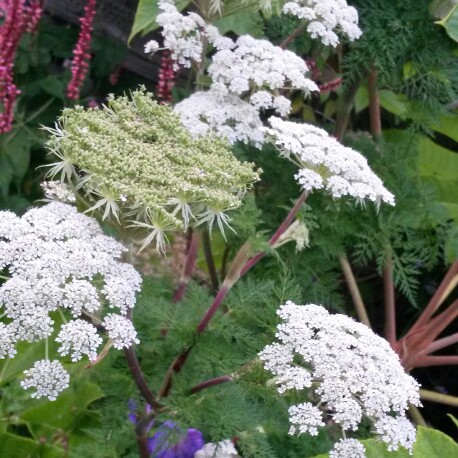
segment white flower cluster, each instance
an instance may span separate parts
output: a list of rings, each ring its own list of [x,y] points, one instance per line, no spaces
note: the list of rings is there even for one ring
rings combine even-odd
[[[315,83],[306,76],[308,69],[304,61],[292,52],[273,45],[268,40],[255,39],[247,34],[238,38],[233,47],[218,51],[213,57],[207,73],[213,80],[209,91],[196,93],[178,104],[175,109],[180,115],[183,124],[195,135],[201,135],[211,130],[231,143],[238,141],[249,142],[260,148],[264,140],[264,133],[259,129],[263,125],[259,114],[264,110],[274,110],[281,116],[287,116],[290,111],[291,103],[285,96],[278,94],[279,90],[300,90],[306,95],[319,89]]]
[[[308,70],[305,62],[293,53],[275,46],[266,40],[259,40],[246,35],[238,38],[233,49],[226,49],[219,51],[214,55],[208,72],[213,81],[209,91],[196,93],[175,106],[175,111],[179,113],[182,123],[192,133],[199,136],[211,131],[226,139],[232,144],[238,141],[249,142],[260,148],[264,140],[264,133],[259,129],[262,125],[260,111],[272,109],[282,116],[288,115],[290,108],[290,101],[282,95],[278,95],[279,90],[292,89],[301,90],[307,95],[312,91],[318,90],[316,84],[305,76]]]
[[[415,429],[405,416],[409,404],[420,405],[418,382],[404,372],[399,359],[386,340],[376,335],[366,326],[344,315],[331,315],[323,307],[316,305],[297,305],[289,301],[280,308],[278,313],[282,320],[276,335],[279,341],[268,346],[259,354],[265,369],[274,374],[279,393],[283,393],[289,390],[308,390],[309,400],[318,401],[316,405],[306,402],[290,407],[289,412],[291,425],[289,434],[302,433],[317,434],[320,427],[324,426],[324,418],[329,414],[343,430],[356,431],[364,415],[374,422],[375,433],[387,444],[388,450],[396,450],[401,446],[411,451],[415,440]],[[352,440],[345,440],[337,443],[330,456],[334,458],[364,457],[363,447]]]
[[[279,94],[280,90],[301,90],[306,95],[319,89],[315,83],[306,76],[308,69],[303,59],[289,51],[273,45],[267,40],[256,39],[247,35],[239,37],[235,42],[229,38],[220,35],[216,27],[209,25],[196,13],[181,14],[173,4],[163,1],[158,4],[162,12],[158,15],[157,22],[163,27],[164,47],[170,49],[176,66],[179,64],[189,68],[192,62],[198,63],[202,61],[204,50],[204,41],[213,45],[217,50],[208,69],[208,75],[213,79],[209,91],[195,93],[177,105],[174,110],[179,113],[182,123],[193,135],[200,136],[211,131],[233,143],[240,141],[252,143],[260,148],[265,136],[259,129],[262,125],[260,111],[271,109],[281,116],[287,116],[290,111],[291,103],[284,95]],[[157,42],[149,42],[145,47],[145,52],[153,52],[159,48]]]
[[[40,184],[45,196],[45,201],[55,201],[55,200],[67,203],[73,203],[77,200],[73,192],[68,185],[62,182],[58,181],[45,181]]]
[[[256,39],[248,35],[238,37],[234,49],[221,50],[214,55],[208,72],[213,81],[212,87],[224,96],[230,93],[241,97],[248,96],[251,104],[259,109],[275,109],[281,116],[286,116],[290,110],[289,100],[280,95],[274,95],[279,89],[293,89],[302,91],[306,95],[313,91],[319,90],[316,84],[305,76],[309,69],[303,60],[292,52],[273,45],[268,40]]]
[[[239,457],[238,453],[234,446],[232,442],[228,440],[224,440],[215,444],[216,443],[209,443],[205,444],[203,448],[194,454],[194,458],[235,458]]]
[[[36,398],[47,397],[51,400],[55,400],[60,393],[60,392],[69,387],[69,375],[65,370],[60,362],[56,360],[51,361],[47,360],[42,360],[35,362],[33,368],[24,371],[25,379],[21,381],[21,385],[24,389],[35,388],[36,391],[31,394],[31,398]]]
[[[260,148],[264,141],[264,134],[261,129],[263,125],[259,115],[259,111],[252,105],[233,95],[228,95],[222,99],[218,94],[211,90],[196,92],[176,105],[174,109],[180,116],[182,124],[195,136],[201,136],[213,131],[218,136],[226,139],[232,144],[239,141],[247,143],[251,143]]]
[[[172,3],[162,0],[158,5],[161,12],[156,19],[157,23],[163,28],[162,34],[164,38],[164,47],[171,51],[171,56],[175,63],[174,67],[176,71],[179,65],[190,68],[192,62],[201,62],[203,55],[203,42],[204,40],[210,43],[217,49],[224,49],[233,46],[233,41],[220,35],[216,27],[206,24],[204,20],[198,14],[191,12],[186,15],[182,15]],[[149,53],[154,52],[158,49],[158,43],[153,41],[145,44],[145,52]]]
[[[269,121],[271,128],[264,129],[268,137],[277,148],[282,156],[290,160],[299,167],[299,172],[294,176],[304,190],[325,189],[335,198],[339,198],[343,196],[351,196],[361,203],[366,199],[375,202],[378,207],[382,201],[394,206],[394,196],[383,186],[383,182],[373,173],[364,157],[359,153],[350,148],[344,146],[322,129],[309,124],[289,122],[276,117],[271,117]]]
[[[308,22],[307,31],[313,38],[318,38],[325,45],[337,46],[339,43],[339,38],[336,32],[342,32],[352,41],[359,38],[362,33],[358,26],[358,11],[353,7],[348,5],[346,0],[295,0],[286,2],[283,7],[283,13],[293,15]]]
[[[419,385],[415,380],[404,372],[398,357],[386,340],[376,335],[366,326],[344,315],[332,315],[319,305],[297,305],[289,301],[277,311],[283,322],[278,326],[276,336],[280,342],[268,346],[259,354],[265,369],[274,374],[279,394],[291,390],[307,390],[312,399],[319,399],[318,407],[307,401],[289,408],[291,426],[289,434],[302,433],[318,435],[318,428],[324,426],[323,418],[329,414],[343,430],[356,431],[364,415],[374,421],[375,431],[388,446],[388,450],[396,450],[401,446],[411,451],[415,440],[415,429],[405,416],[409,403],[420,406]],[[344,441],[336,444],[333,457],[362,456],[362,449],[353,442]],[[345,450],[359,450],[361,451],[345,455]]]
[[[5,321],[0,323],[0,358],[13,357],[16,352],[14,345],[20,341],[36,342],[50,337],[53,333],[55,324],[52,313],[59,309],[68,311],[75,318],[62,325],[55,340],[60,344],[58,351],[62,356],[69,355],[73,361],[78,361],[85,355],[91,360],[95,359],[102,340],[91,321],[104,327],[115,348],[125,348],[138,341],[131,322],[123,316],[135,305],[135,294],[140,288],[141,278],[131,265],[120,262],[119,259],[125,248],[113,239],[104,235],[99,225],[95,220],[77,212],[76,208],[60,202],[52,202],[42,207],[29,209],[21,219],[9,211],[0,212],[0,267],[9,277],[0,287],[0,309]],[[24,373],[28,377],[21,383],[24,388],[37,388],[32,397],[46,396],[53,400],[61,390],[68,386],[68,375],[59,361],[50,361],[46,358]],[[101,321],[104,305],[119,309],[120,315],[109,314]]]
[[[362,443],[355,439],[342,439],[335,444],[333,450],[329,453],[329,458],[365,458],[365,448]]]

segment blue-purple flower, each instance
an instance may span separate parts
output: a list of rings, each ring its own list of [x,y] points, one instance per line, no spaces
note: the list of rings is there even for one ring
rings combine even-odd
[[[203,448],[205,444],[202,433],[196,429],[190,428],[186,431],[181,430],[173,421],[166,421],[158,427],[154,435],[148,439],[148,446],[152,458],[194,458],[195,453]],[[134,400],[130,400],[128,404],[129,411],[128,418],[134,425],[138,422],[137,406]],[[151,407],[147,404],[145,412],[148,415],[151,411]],[[148,431],[153,427],[154,420],[148,426]]]
[[[186,432],[179,429],[173,421],[165,421],[158,429],[156,433],[152,437],[148,439],[148,445],[153,458],[194,458],[195,453],[201,449],[205,444],[202,433],[194,428],[189,428]]]

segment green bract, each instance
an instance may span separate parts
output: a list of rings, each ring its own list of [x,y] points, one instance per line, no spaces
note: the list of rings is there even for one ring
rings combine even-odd
[[[119,220],[119,214],[128,214],[135,225],[151,229],[150,234],[145,241],[150,242],[155,238],[157,244],[162,245],[165,230],[183,229],[208,221],[210,228],[216,220],[221,229],[230,220],[224,212],[239,207],[244,194],[259,178],[259,171],[254,171],[253,163],[241,163],[235,158],[226,142],[213,136],[206,136],[195,139],[180,123],[179,118],[169,107],[157,104],[143,88],[131,93],[131,98],[109,96],[108,107],[87,109],[80,107],[64,109],[55,129],[48,129],[52,134],[46,146],[60,160],[53,164],[49,176],[60,175],[61,179],[68,181],[94,205],[90,208],[104,210],[103,217],[113,216]]]

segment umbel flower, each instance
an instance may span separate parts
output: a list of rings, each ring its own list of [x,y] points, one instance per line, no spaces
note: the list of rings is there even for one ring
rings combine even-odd
[[[237,141],[250,142],[260,149],[264,141],[264,132],[258,128],[262,127],[261,114],[264,110],[274,110],[279,116],[287,116],[290,111],[291,103],[285,96],[279,94],[279,90],[301,90],[305,96],[318,89],[317,85],[306,76],[308,69],[304,61],[292,52],[273,45],[268,40],[255,39],[247,34],[238,38],[232,49],[222,49],[213,56],[208,72],[213,81],[209,91],[197,92],[176,105],[175,109],[180,115],[182,122],[192,134],[198,136],[212,131],[232,144]]]
[[[307,22],[307,31],[313,38],[317,38],[325,45],[337,46],[339,43],[339,38],[336,32],[341,32],[346,35],[351,42],[360,37],[362,33],[358,26],[358,11],[353,7],[348,5],[346,0],[294,0],[285,3],[281,12],[293,15]]]
[[[299,170],[295,177],[298,182],[305,191],[311,191],[315,189],[324,189],[331,194],[333,198],[348,196],[354,197],[357,201],[363,204],[365,198],[379,206],[382,201],[394,206],[394,197],[383,185],[382,181],[373,173],[364,157],[353,149],[344,146],[322,129],[309,124],[289,122],[273,116],[268,120],[272,128],[264,128],[269,141],[273,143],[279,151],[281,156],[290,160],[298,166]]]
[[[58,344],[57,353],[61,356],[69,356],[72,361],[78,361],[85,357],[94,361],[103,341],[96,326],[106,331],[109,345],[122,350],[138,342],[132,322],[124,316],[135,304],[135,295],[140,288],[141,278],[131,265],[118,261],[125,248],[113,239],[104,235],[98,223],[93,219],[80,213],[72,206],[58,202],[52,202],[42,207],[29,209],[21,219],[9,211],[0,212],[0,271],[9,278],[0,287],[0,310],[3,320],[0,324],[0,358],[14,357],[16,353],[15,344],[20,341],[35,342],[52,339]],[[32,368],[23,373],[27,376],[21,383],[24,389],[35,388],[32,397],[47,397],[53,401],[60,392],[68,386],[69,376],[59,360],[50,361],[45,349],[45,359],[37,361]],[[64,322],[58,330],[57,318],[59,314]]]
[[[297,305],[289,301],[277,311],[283,322],[278,325],[276,336],[279,342],[266,346],[260,354],[265,369],[275,375],[274,381],[280,394],[293,390],[299,392],[305,401],[289,407],[290,424],[290,434],[303,433],[318,435],[318,429],[325,426],[324,419],[329,415],[344,431],[356,431],[364,416],[373,422],[375,432],[387,445],[388,451],[397,450],[401,445],[411,452],[415,438],[415,428],[405,416],[409,403],[420,406],[419,385],[413,378],[404,372],[399,359],[387,341],[373,333],[368,327],[344,315],[331,315],[321,305]],[[336,444],[330,456],[334,458],[364,457],[364,447],[354,439],[344,439]]]
[[[157,249],[163,250],[166,238],[165,232],[195,226],[207,222],[210,227],[216,222],[220,226],[230,218],[224,213],[240,206],[245,193],[259,177],[258,171],[253,171],[253,164],[240,162],[235,158],[226,142],[213,136],[204,136],[195,140],[181,124],[179,118],[168,106],[157,104],[150,95],[141,89],[132,93],[131,100],[126,96],[117,98],[110,96],[107,107],[86,110],[81,107],[64,110],[55,129],[48,129],[52,135],[46,145],[59,161],[51,165],[49,176],[58,176],[80,192],[81,197],[87,200],[91,206],[90,210],[100,210],[105,218],[110,217],[119,222],[120,218],[147,232],[143,246],[155,240]]]

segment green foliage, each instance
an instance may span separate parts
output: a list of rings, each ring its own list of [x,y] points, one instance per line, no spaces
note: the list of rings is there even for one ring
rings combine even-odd
[[[458,5],[454,4],[452,6],[448,3],[449,7],[451,7],[445,16],[439,21],[436,23],[444,27],[448,34],[450,38],[457,42],[458,42]],[[441,3],[446,3],[445,1]]]
[[[452,458],[458,455],[458,445],[453,439],[441,432],[435,429],[418,426],[416,441],[413,448],[413,454],[411,455],[403,448],[397,451],[389,452],[383,442],[374,439],[364,440],[362,442],[366,448],[366,454],[367,458],[407,458],[411,457],[416,458]],[[317,458],[328,458],[328,453],[314,457]]]
[[[348,83],[364,78],[371,65],[377,69],[380,86],[405,95],[414,102],[408,114],[415,119],[421,114],[424,118],[417,121],[422,125],[434,119],[443,109],[444,105],[457,98],[458,75],[453,43],[432,20],[428,11],[430,0],[409,0],[402,2],[387,2],[382,0],[356,1],[352,3],[357,7],[360,18],[360,25],[363,31],[362,37],[350,45],[350,51],[346,57],[344,79]]]

